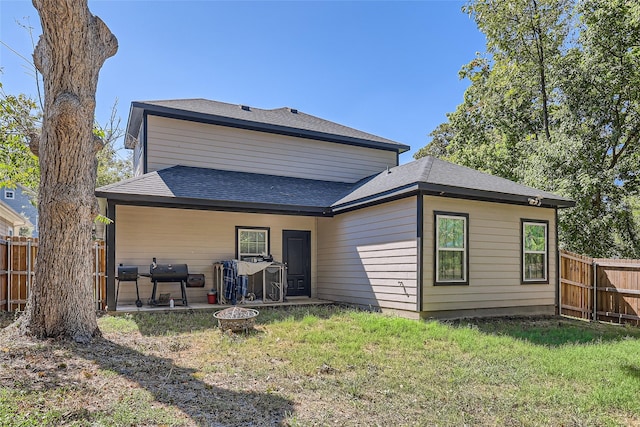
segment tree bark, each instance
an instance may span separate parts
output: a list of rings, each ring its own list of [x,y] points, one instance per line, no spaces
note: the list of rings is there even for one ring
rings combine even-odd
[[[96,154],[100,147],[94,139],[93,128],[95,109],[95,96],[99,71],[105,60],[115,54],[118,47],[117,40],[102,20],[90,13],[87,0],[32,0],[40,16],[43,32],[34,51],[34,63],[43,76],[45,101],[41,133],[37,149],[41,173],[39,200],[40,241],[35,270],[35,282],[32,287],[24,323],[27,332],[37,337],[68,337],[80,342],[86,342],[99,333],[94,305],[91,248],[93,223],[97,213],[97,203],[94,193],[96,178]]]

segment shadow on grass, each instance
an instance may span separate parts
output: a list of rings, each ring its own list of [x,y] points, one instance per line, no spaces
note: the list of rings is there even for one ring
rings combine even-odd
[[[473,327],[484,333],[496,335],[504,335],[529,342],[533,344],[551,347],[556,347],[565,345],[586,344],[597,342],[612,342],[630,338],[640,339],[640,328],[582,321],[558,316],[548,317],[515,317],[480,319],[463,319],[446,322],[455,327]]]
[[[111,371],[137,384],[152,395],[154,400],[163,404],[177,408],[199,425],[281,425],[286,416],[294,412],[293,402],[275,394],[248,390],[244,391],[236,391],[209,384],[197,378],[195,370],[177,366],[171,359],[146,355],[127,347],[98,337],[90,346],[73,346],[73,352],[78,356],[95,362],[101,369]]]
[[[157,336],[176,335],[186,333],[204,331],[217,327],[217,321],[213,316],[213,311],[196,311],[192,310],[184,311],[170,311],[149,312],[131,313],[123,315],[123,319],[129,319],[135,323],[140,333],[145,336]]]
[[[173,311],[130,313],[123,316],[123,318],[132,320],[136,325],[140,333],[145,336],[161,336],[210,330],[218,327],[218,321],[213,315],[215,311],[207,310],[200,311],[194,310],[187,311]],[[313,306],[293,306],[265,307],[257,309],[260,313],[256,319],[256,324],[269,324],[287,320],[299,321],[308,316],[313,316],[323,319],[327,319],[339,314],[343,314],[346,309],[333,305],[323,305]]]
[[[8,326],[16,320],[16,314],[14,313],[4,312],[0,312],[0,329],[2,329]]]
[[[328,304],[324,305],[292,306],[266,307],[261,310],[256,323],[263,324],[268,324],[291,320],[295,321],[299,321],[309,316],[315,317],[319,319],[328,319],[338,315],[342,315],[348,310],[354,311],[353,307],[349,309],[333,304]]]
[[[640,366],[634,365],[624,365],[622,368],[624,372],[628,374],[628,375],[640,380]]]

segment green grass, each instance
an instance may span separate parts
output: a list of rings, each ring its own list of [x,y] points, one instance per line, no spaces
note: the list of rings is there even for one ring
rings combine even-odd
[[[537,319],[522,318],[440,322],[423,322],[330,306],[283,309],[262,309],[255,330],[245,334],[220,333],[211,312],[146,313],[101,317],[98,322],[106,338],[97,351],[62,343],[50,343],[41,348],[27,357],[48,357],[55,368],[70,375],[79,366],[92,372],[71,382],[53,381],[50,387],[35,386],[26,382],[20,387],[0,387],[0,425],[275,425],[520,425],[640,425],[640,329],[555,318]],[[93,409],[74,408],[71,404],[82,392],[84,400],[88,390],[101,405]],[[4,358],[1,363],[11,368],[17,361]]]

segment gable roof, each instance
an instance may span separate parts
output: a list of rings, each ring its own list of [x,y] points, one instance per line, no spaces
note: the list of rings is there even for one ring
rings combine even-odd
[[[526,205],[539,200],[542,207],[567,207],[576,205],[571,200],[468,168],[430,157],[426,157],[409,163],[389,169],[360,181],[354,184],[192,167],[174,166],[96,189],[96,196],[132,204],[143,203],[161,206],[188,207],[207,209],[233,209],[251,212],[267,211],[309,215],[330,215],[421,192],[430,195]]]
[[[0,218],[10,223],[12,228],[24,226],[28,227],[32,227],[31,222],[26,218],[21,215],[17,212],[10,206],[4,202],[5,201],[0,200]]]
[[[232,104],[199,98],[201,99],[185,99],[132,102],[126,132],[125,147],[130,149],[134,147],[145,112],[160,116],[246,129],[346,144],[388,150],[402,153],[409,150],[409,146],[381,137],[313,116],[291,108],[263,109],[252,107]]]
[[[14,199],[6,199],[2,193],[1,195],[4,202],[17,212],[22,215],[27,219],[31,221],[37,219],[38,213],[37,208],[32,201],[36,199],[36,197],[32,190],[29,189],[21,184],[17,183],[15,187],[5,186],[0,186],[0,191],[4,193],[4,190],[12,190],[14,193]]]
[[[369,204],[380,199],[386,199],[410,192],[419,191],[433,195],[458,197],[498,202],[530,204],[530,199],[539,200],[542,206],[553,207],[567,207],[575,205],[573,201],[559,196],[469,168],[451,163],[432,157],[425,157],[409,163],[394,167],[373,176],[364,179],[357,183],[351,192],[332,204],[332,208],[336,212],[365,204]]]

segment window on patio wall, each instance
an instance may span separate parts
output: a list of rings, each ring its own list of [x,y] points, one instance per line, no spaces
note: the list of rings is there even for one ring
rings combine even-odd
[[[435,214],[435,284],[468,284],[468,214],[437,212]]]
[[[522,220],[522,279],[523,283],[548,283],[548,221],[526,220]]]
[[[236,227],[237,241],[237,259],[241,260],[270,254],[269,233],[269,228]]]

